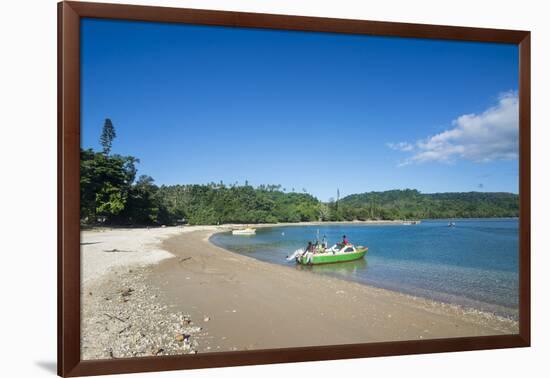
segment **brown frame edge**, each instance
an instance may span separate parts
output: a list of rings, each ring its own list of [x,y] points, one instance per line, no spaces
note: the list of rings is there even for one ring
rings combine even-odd
[[[58,6],[58,376],[76,376],[186,369],[339,359],[521,347],[530,346],[530,120],[530,32],[524,31],[352,20],[175,8],[77,2],[60,2]],[[170,356],[88,361],[80,361],[80,233],[79,216],[80,81],[79,30],[81,17],[228,26],[341,33],[518,44],[520,59],[519,107],[520,111],[520,300],[519,308],[520,328],[519,335],[510,335],[377,343],[216,353],[188,356]]]

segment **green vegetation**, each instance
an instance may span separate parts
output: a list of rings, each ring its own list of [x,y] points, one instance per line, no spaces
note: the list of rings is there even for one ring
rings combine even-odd
[[[284,193],[272,186],[268,190],[266,186],[255,188],[249,185],[240,186],[236,185],[227,186],[222,183],[218,184],[211,183],[207,185],[187,185],[161,186],[158,191],[162,209],[166,209],[167,219],[170,224],[182,218],[193,224],[253,223],[266,223],[312,221],[319,220],[319,200],[308,194],[296,193]]]
[[[519,196],[511,193],[467,192],[461,193],[445,193],[423,194],[416,190],[407,189],[349,195],[340,201],[340,209],[338,213],[338,219],[421,219],[448,218],[476,218],[499,217],[517,217],[519,213]]]
[[[116,135],[112,121],[106,119],[100,139],[102,152],[81,149],[81,219],[83,223],[90,224],[104,223],[122,225],[173,224],[185,221],[191,224],[263,223],[315,221],[343,221],[377,219],[391,220],[398,219],[491,217],[518,217],[519,200],[517,195],[506,193],[449,193],[423,194],[415,190],[397,190],[350,195],[340,200],[323,203],[308,193],[287,192],[278,185],[261,185],[255,188],[247,183],[243,185],[233,184],[227,185],[222,182],[202,185],[187,185],[157,186],[150,176],[140,176],[136,180],[138,159],[131,156],[111,155],[112,143]]]
[[[103,129],[100,138],[100,142],[102,146],[103,150],[104,155],[109,155],[110,152],[112,147],[112,142],[116,136],[116,133],[113,125],[111,120],[107,118],[104,123]]]

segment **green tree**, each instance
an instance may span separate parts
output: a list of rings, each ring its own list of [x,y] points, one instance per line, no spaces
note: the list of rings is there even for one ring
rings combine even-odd
[[[97,153],[90,149],[85,150],[81,150],[80,169],[81,204],[81,218],[86,222],[95,223],[98,216],[102,216],[108,221],[115,221],[125,208],[130,192],[135,175],[135,158],[117,155],[113,156],[107,156],[102,153]]]
[[[160,208],[162,204],[157,194],[159,188],[155,185],[152,177],[145,175],[141,175],[136,182],[130,189],[128,198],[124,212],[123,211],[121,221],[130,223],[131,224],[153,224],[159,221]],[[170,221],[164,218],[163,221]]]
[[[102,146],[104,155],[109,155],[112,148],[112,142],[116,136],[115,130],[111,120],[107,118],[104,123],[102,131],[100,138],[100,142]]]
[[[96,214],[102,215],[107,217],[111,217],[115,216],[121,212],[125,207],[126,202],[127,198],[127,194],[121,189],[123,188],[113,186],[111,183],[107,182],[101,188],[96,195]]]

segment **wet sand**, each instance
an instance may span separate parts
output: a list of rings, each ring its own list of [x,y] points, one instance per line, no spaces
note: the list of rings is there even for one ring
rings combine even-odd
[[[282,266],[270,264],[224,250],[208,242],[213,230],[177,235],[163,241],[161,247],[176,256],[152,267],[148,283],[162,292],[162,300],[171,312],[187,312],[204,331],[199,337],[199,352],[256,349],[422,339],[506,334],[518,333],[517,323],[490,315],[432,301]]]

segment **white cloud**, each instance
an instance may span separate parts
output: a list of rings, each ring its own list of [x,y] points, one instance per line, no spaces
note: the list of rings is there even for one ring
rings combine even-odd
[[[415,148],[414,147],[412,144],[405,142],[400,142],[398,143],[387,143],[387,146],[392,149],[395,150],[405,152],[411,151]]]
[[[517,158],[518,152],[519,117],[517,92],[505,92],[499,97],[498,104],[479,114],[468,114],[460,116],[452,122],[453,127],[439,134],[417,141],[414,145],[406,142],[401,142],[396,144],[388,143],[388,147],[401,151],[414,153],[398,165],[402,166],[410,164],[434,161],[439,162],[451,162],[461,159],[477,162],[487,162],[497,160],[508,160]]]

